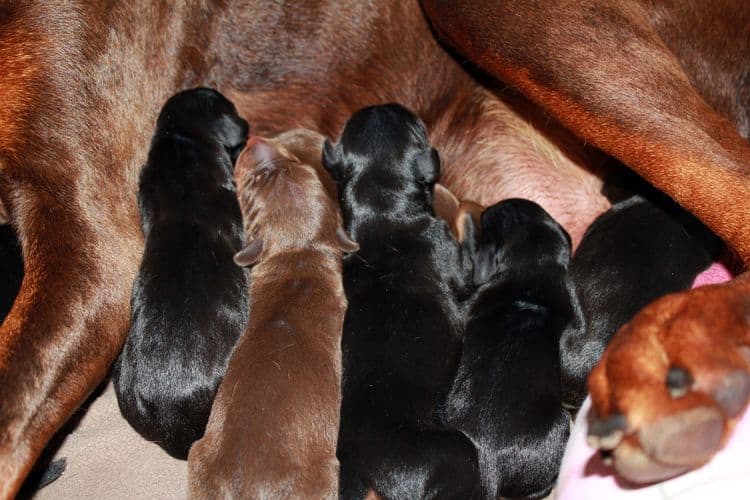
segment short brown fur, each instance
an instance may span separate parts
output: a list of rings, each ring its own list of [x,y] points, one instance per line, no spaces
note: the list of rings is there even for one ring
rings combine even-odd
[[[319,176],[325,173],[319,164],[317,169],[301,162],[298,158],[321,160],[322,136],[311,132],[296,131],[272,142],[279,151],[274,159],[257,165],[252,152],[247,150],[240,155],[237,166],[238,189],[248,241],[259,239],[263,242],[259,261],[251,270],[250,322],[236,348],[215,401],[205,436],[192,447],[189,457],[190,494],[194,498],[336,498],[338,491],[338,462],[336,455],[340,402],[341,351],[340,344],[346,303],[341,280],[342,249],[337,234],[341,226],[338,205],[326,190]],[[272,169],[267,175],[259,168]]]

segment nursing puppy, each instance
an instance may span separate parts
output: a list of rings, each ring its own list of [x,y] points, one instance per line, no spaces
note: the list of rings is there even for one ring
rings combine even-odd
[[[232,262],[232,256],[242,247],[242,221],[233,180],[233,161],[246,140],[248,125],[236,113],[234,106],[219,93],[208,89],[192,89],[175,95],[166,102],[158,119],[147,162],[140,174],[138,200],[145,243],[145,250],[132,295],[132,323],[124,348],[114,368],[113,378],[120,409],[132,426],[147,439],[155,441],[172,456],[185,459],[192,443],[203,434],[215,393],[225,371],[228,358],[248,318],[246,273]]]
[[[501,202],[487,209],[481,216],[481,231],[475,261],[474,279],[478,289],[469,310],[460,367],[448,397],[444,415],[446,424],[463,432],[474,444],[478,451],[483,498],[539,498],[549,493],[555,481],[569,433],[569,417],[563,407],[558,344],[562,332],[583,326],[580,311],[567,271],[570,257],[570,239],[562,227],[535,203],[518,198]]]
[[[561,341],[561,359],[566,406],[577,409],[585,398],[588,375],[599,360],[606,346],[617,330],[650,302],[669,293],[689,289],[698,273],[706,269],[720,252],[720,241],[699,221],[665,196],[638,179],[625,179],[626,185],[608,184],[609,196],[616,203],[594,221],[585,234],[571,261],[570,275],[578,294],[585,320],[585,328],[575,331],[571,330]],[[634,187],[641,195],[631,195]]]
[[[341,422],[337,452],[341,465],[341,498],[363,499],[369,488],[387,499],[448,498],[472,498],[478,479],[476,453],[469,440],[456,431],[447,431],[440,425],[438,412],[453,378],[460,354],[464,318],[458,302],[469,295],[471,262],[453,238],[446,223],[433,215],[433,188],[441,170],[437,153],[429,144],[424,124],[404,107],[393,104],[366,108],[355,113],[346,125],[338,145],[325,144],[323,162],[338,185],[345,226],[361,249],[344,259],[344,285],[349,302],[343,332],[343,372]]]
[[[317,170],[298,158],[312,159],[320,166],[323,137],[311,132],[294,131],[273,142],[252,138],[239,160],[236,173],[248,244],[234,259],[241,266],[253,264],[250,297],[251,319],[231,358],[225,379],[215,400],[205,436],[192,447],[189,457],[189,483],[192,498],[228,498],[308,499],[335,498],[338,490],[338,464],[336,450],[341,391],[341,336],[346,300],[341,280],[342,253],[356,251],[357,245],[344,234],[336,201],[326,190]]]

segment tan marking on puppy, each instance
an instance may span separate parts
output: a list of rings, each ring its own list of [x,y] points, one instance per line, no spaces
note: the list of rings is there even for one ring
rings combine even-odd
[[[343,233],[338,206],[321,182],[322,169],[303,163],[300,157],[320,164],[322,137],[312,133],[297,131],[272,141],[252,138],[239,158],[235,172],[248,245],[234,257],[239,265],[251,265],[250,321],[232,356],[227,372],[216,398],[205,436],[192,447],[189,457],[190,495],[195,498],[213,498],[220,496],[255,498],[334,498],[338,496],[338,461],[336,456],[340,403],[341,354],[340,345],[346,301],[341,280],[342,251],[355,251],[358,247]]]
[[[434,190],[433,207],[437,216],[441,218],[447,222],[455,239],[460,242],[464,241],[467,221],[467,217],[470,217],[477,228],[480,228],[481,214],[484,208],[477,203],[466,200],[460,202],[449,189],[440,184],[436,184]]]

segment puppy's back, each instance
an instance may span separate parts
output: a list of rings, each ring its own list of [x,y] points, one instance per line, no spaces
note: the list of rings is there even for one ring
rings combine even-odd
[[[565,336],[561,344],[563,376],[567,403],[574,407],[580,406],[586,395],[586,382],[590,372],[598,361],[608,342],[617,330],[650,302],[663,295],[689,288],[699,272],[708,267],[718,250],[718,240],[700,222],[671,201],[650,196],[632,196],[620,201],[594,221],[585,234],[571,261],[571,276],[580,299],[587,327],[574,335]]]
[[[462,326],[462,314],[458,298],[468,291],[468,263],[445,223],[434,216],[432,196],[440,165],[437,152],[430,147],[424,125],[411,112],[395,104],[360,109],[348,122],[337,146],[325,148],[324,163],[338,183],[347,228],[360,245],[360,251],[344,259],[344,283],[349,302],[342,339],[344,372],[338,454],[341,464],[341,497],[362,498],[370,487],[386,498],[471,498],[477,485],[476,452],[464,435],[442,428],[436,414],[457,367]]]
[[[157,128],[148,161],[141,174],[138,196],[143,228],[146,237],[144,253],[131,300],[131,328],[122,353],[115,365],[113,376],[121,411],[134,428],[146,438],[157,442],[174,457],[185,458],[192,442],[202,435],[216,389],[223,375],[229,354],[247,319],[246,275],[232,263],[232,255],[242,245],[241,216],[231,178],[231,158],[223,139],[224,135],[231,135],[233,141],[242,141],[243,121],[233,114],[227,121],[237,125],[232,134],[211,130],[207,123],[204,137],[194,137],[196,124],[191,121],[183,132],[171,121],[170,132]]]
[[[581,327],[578,308],[567,274],[571,242],[560,226],[536,204],[522,200],[507,200],[487,209],[482,217],[482,238],[478,246],[477,276],[486,280],[480,287],[469,310],[460,368],[447,399],[444,416],[447,423],[470,437],[478,449],[483,488],[487,497],[534,497],[546,495],[554,483],[569,432],[569,419],[563,407],[559,362],[559,338],[564,329]]]
[[[237,174],[242,206],[249,222],[257,223],[257,233],[248,226],[249,248],[259,241],[263,249],[252,269],[251,302],[252,317],[232,356],[225,379],[217,395],[205,436],[194,445],[189,455],[189,479],[191,494],[194,498],[214,498],[221,495],[250,498],[335,498],[338,488],[338,463],[335,452],[340,407],[341,353],[341,331],[346,302],[341,281],[341,253],[338,228],[340,218],[334,198],[327,195],[318,173],[299,159],[320,163],[322,137],[309,131],[297,130],[267,141],[262,139],[253,140],[239,161]],[[257,187],[252,181],[261,166],[275,171]],[[301,239],[305,234],[314,234],[313,240]]]

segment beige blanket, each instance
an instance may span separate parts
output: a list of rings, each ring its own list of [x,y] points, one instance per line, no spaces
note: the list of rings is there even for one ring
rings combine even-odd
[[[66,466],[62,476],[34,494],[33,498],[38,500],[83,499],[180,499],[186,498],[187,462],[173,459],[157,445],[145,440],[130,427],[119,412],[113,385],[110,381],[104,390],[85,411],[79,423],[66,437],[62,445],[54,454],[53,460],[65,457]]]

